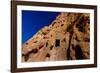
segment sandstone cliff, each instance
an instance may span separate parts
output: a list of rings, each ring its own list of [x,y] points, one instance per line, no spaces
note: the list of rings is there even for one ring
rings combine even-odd
[[[40,30],[31,38],[25,43],[22,46],[22,62],[26,62],[27,60],[27,62],[48,61],[52,61],[69,60],[74,60],[85,59],[89,59],[90,55],[89,56],[90,52],[90,42],[89,44],[90,40],[90,19],[89,14],[83,13],[63,13],[65,12],[62,13],[56,17],[56,18],[49,26],[45,26]]]

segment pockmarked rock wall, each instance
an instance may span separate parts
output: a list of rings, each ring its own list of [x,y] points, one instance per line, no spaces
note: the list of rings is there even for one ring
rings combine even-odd
[[[30,62],[47,61],[55,61],[72,60],[89,59],[90,57],[90,50],[89,52],[90,48],[90,15],[86,13],[65,13],[63,12],[59,14],[56,18],[49,26],[45,26],[40,30],[31,38],[22,45],[22,62]]]

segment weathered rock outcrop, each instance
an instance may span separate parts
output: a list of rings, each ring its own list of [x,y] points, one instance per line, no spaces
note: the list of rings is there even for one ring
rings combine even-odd
[[[51,61],[68,60],[74,60],[85,59],[89,59],[90,55],[89,56],[90,50],[89,52],[90,46],[90,23],[89,14],[83,13],[61,13],[61,14],[57,16],[55,20],[50,24],[52,25],[46,26],[40,30],[31,38],[25,43],[23,44],[22,49],[22,61],[24,62],[29,61],[27,62],[47,61]]]

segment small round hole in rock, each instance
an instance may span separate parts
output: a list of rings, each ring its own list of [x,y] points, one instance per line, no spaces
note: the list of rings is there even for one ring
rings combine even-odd
[[[32,51],[33,53],[37,53],[38,51],[38,49],[33,49]]]
[[[53,44],[50,48],[51,51],[53,47]]]
[[[51,54],[47,53],[46,57],[50,57],[50,55]]]
[[[64,24],[61,24],[62,27]]]

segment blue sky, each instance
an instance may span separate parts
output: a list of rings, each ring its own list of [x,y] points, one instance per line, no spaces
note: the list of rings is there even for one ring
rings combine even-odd
[[[36,11],[22,10],[22,43],[26,42],[26,41],[32,37],[36,32],[45,26],[46,26],[50,25],[53,20],[55,20],[56,16],[57,16],[61,13],[57,12],[53,12],[41,11]]]

